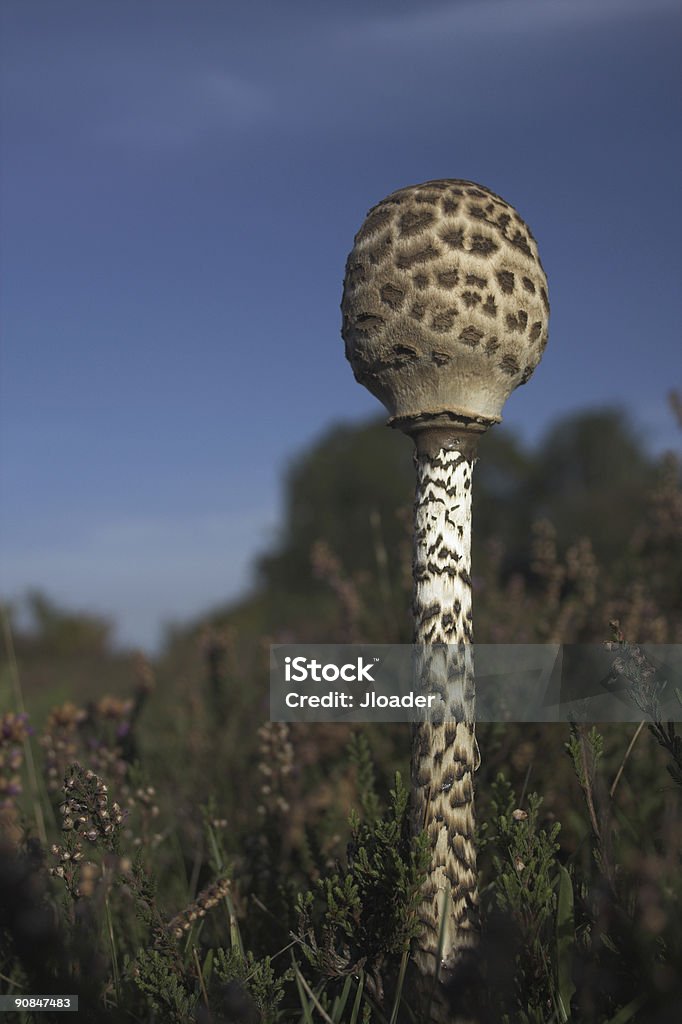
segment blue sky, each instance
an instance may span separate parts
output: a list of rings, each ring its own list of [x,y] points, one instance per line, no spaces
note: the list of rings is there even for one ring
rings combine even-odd
[[[680,382],[682,239],[680,207],[680,6],[677,0],[414,0],[231,2],[16,0],[2,5],[2,157],[1,202],[2,338],[0,400],[0,591],[9,598],[38,586],[63,605],[112,615],[121,641],[153,646],[162,623],[185,618],[246,588],[253,556],[273,542],[281,510],[281,477],[288,460],[327,427],[381,411],[373,398],[355,383],[342,353],[339,306],[345,259],[368,207],[396,188],[438,176],[477,179],[513,203],[533,229],[550,282],[550,344],[532,381],[507,402],[504,422],[533,440],[555,416],[590,404],[626,406],[658,450],[677,440],[664,395]]]

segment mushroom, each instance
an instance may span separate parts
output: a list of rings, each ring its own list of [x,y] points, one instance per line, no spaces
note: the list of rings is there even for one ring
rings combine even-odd
[[[514,208],[490,190],[467,180],[445,179],[409,186],[392,193],[369,211],[347,260],[342,306],[344,345],[356,379],[380,399],[390,413],[389,424],[410,434],[414,441],[417,478],[414,523],[414,639],[420,653],[420,680],[443,698],[436,713],[414,725],[412,763],[413,818],[415,830],[426,828],[430,840],[431,862],[419,912],[424,927],[415,958],[422,975],[446,982],[460,972],[478,937],[473,775],[480,761],[475,737],[470,558],[472,472],[480,435],[501,419],[502,406],[512,390],[529,379],[546,346],[549,309],[546,280],[534,238]]]

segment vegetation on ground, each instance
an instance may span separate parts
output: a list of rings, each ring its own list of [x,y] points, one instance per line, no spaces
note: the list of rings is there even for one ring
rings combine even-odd
[[[424,841],[409,829],[409,726],[286,725],[267,721],[268,651],[271,642],[410,642],[412,465],[408,440],[373,424],[336,430],[291,465],[286,481],[286,513],[279,542],[259,561],[257,585],[245,599],[170,632],[157,659],[114,650],[110,626],[95,617],[64,612],[40,594],[31,596],[29,625],[10,606],[3,610],[5,652],[0,687],[0,993],[78,993],[83,1021],[339,1024],[412,1024],[416,1018],[410,947],[418,930],[416,896],[427,858]],[[587,412],[557,424],[534,450],[500,428],[489,434],[476,471],[474,566],[476,640],[487,643],[606,642],[632,667],[625,684],[642,714],[641,725],[480,724],[477,800],[482,938],[470,1003],[482,1024],[651,1024],[679,1019],[682,953],[682,738],[676,724],[657,720],[656,697],[665,681],[651,672],[642,643],[682,643],[682,496],[679,465],[673,456],[649,457],[621,413]],[[51,1020],[25,1009],[14,1016],[20,1022]]]

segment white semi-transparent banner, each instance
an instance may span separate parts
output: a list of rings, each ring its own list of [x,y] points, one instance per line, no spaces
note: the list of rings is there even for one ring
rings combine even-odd
[[[619,722],[682,720],[682,645],[618,644],[583,645],[533,644],[444,646],[344,644],[279,644],[270,648],[270,716],[273,721],[300,722],[382,722],[474,719],[483,722]]]

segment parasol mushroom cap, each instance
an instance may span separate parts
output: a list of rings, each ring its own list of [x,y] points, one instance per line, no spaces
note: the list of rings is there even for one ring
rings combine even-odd
[[[549,309],[547,283],[533,235],[513,207],[487,188],[466,180],[444,179],[406,187],[393,193],[370,209],[347,261],[342,303],[344,348],[357,380],[381,400],[391,414],[391,423],[411,432],[415,425],[457,420],[487,426],[500,420],[502,407],[512,390],[529,379],[547,344]]]

